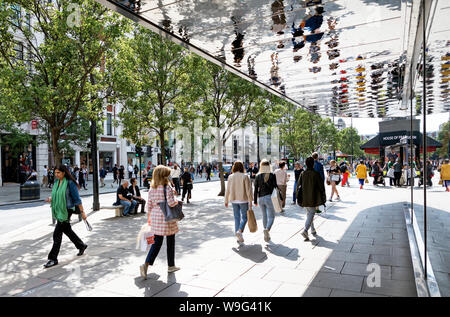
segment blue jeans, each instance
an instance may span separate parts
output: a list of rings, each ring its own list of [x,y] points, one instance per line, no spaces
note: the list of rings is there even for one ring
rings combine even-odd
[[[307,217],[305,224],[305,226],[304,230],[307,232],[311,227],[312,231],[315,231],[313,220],[315,213],[316,208],[314,207],[306,207]]]
[[[235,225],[235,232],[239,231],[243,232],[246,224],[247,222],[247,211],[249,208],[249,203],[239,204],[232,203],[234,215]]]
[[[137,203],[135,202],[137,201],[132,200],[131,203],[129,201],[121,200],[120,199],[120,204],[125,207],[123,213],[124,216],[128,214],[130,210],[134,210],[135,207]]]
[[[270,230],[273,224],[275,216],[275,212],[271,197],[271,195],[267,195],[265,196],[259,197],[259,204],[262,212],[264,229],[269,230]]]
[[[293,202],[296,202],[296,193],[297,185],[297,181],[294,182],[293,198]]]

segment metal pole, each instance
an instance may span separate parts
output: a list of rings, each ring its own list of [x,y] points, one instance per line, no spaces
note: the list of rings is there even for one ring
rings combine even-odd
[[[139,156],[139,173],[140,183],[140,187],[142,187],[142,175],[141,160],[141,155],[142,151]]]
[[[423,27],[423,91],[423,166],[424,202],[424,269],[425,279],[427,279],[427,191],[426,193],[427,185],[427,180],[428,176],[427,169],[427,134],[426,125],[427,103],[427,99],[426,92],[427,94],[426,79],[426,48],[427,46],[426,31],[425,0],[422,0]]]
[[[93,171],[93,211],[97,211],[100,209],[99,198],[99,181],[98,176],[99,170],[98,172],[97,150],[97,133],[96,126],[97,122],[93,119],[91,122],[91,152]]]
[[[354,151],[353,135],[353,131],[352,116],[351,118],[351,135],[352,151],[352,158],[351,163],[352,161],[352,167],[353,167]]]
[[[413,83],[412,68],[411,66],[410,77],[410,94],[411,98],[410,103],[410,126],[411,130],[410,149],[410,168],[411,174],[410,174],[411,196],[411,225],[413,222],[413,213],[414,203],[413,196],[414,182],[413,167],[414,157],[414,153],[413,146],[414,148],[413,135],[413,87]]]

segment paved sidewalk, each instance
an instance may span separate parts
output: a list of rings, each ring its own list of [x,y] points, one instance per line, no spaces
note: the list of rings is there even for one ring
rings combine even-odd
[[[149,278],[144,282],[139,275],[139,265],[143,263],[146,254],[135,249],[135,238],[146,217],[114,218],[114,211],[103,210],[92,214],[89,218],[94,230],[87,233],[83,223],[74,224],[74,230],[89,246],[84,256],[76,257],[77,249],[64,237],[58,266],[47,270],[41,268],[51,247],[53,227],[49,225],[48,218],[0,236],[0,296],[184,296],[257,296],[417,296],[402,206],[402,202],[408,200],[408,189],[388,188],[375,188],[370,185],[362,191],[356,188],[356,180],[352,179],[353,188],[339,188],[342,201],[331,203],[327,212],[315,217],[315,224],[319,236],[305,243],[299,233],[303,227],[306,213],[297,206],[288,204],[285,213],[277,215],[271,232],[272,242],[266,245],[263,239],[261,213],[258,206],[254,208],[259,227],[256,233],[244,232],[245,245],[239,248],[233,233],[234,222],[231,208],[226,209],[223,205],[223,198],[217,196],[220,183],[200,184],[194,188],[192,204],[185,206],[185,219],[181,222],[176,244],[176,264],[183,269],[175,273],[167,274],[166,249],[164,244],[154,266],[149,268]],[[377,263],[381,269],[381,287],[368,287],[368,263]],[[115,198],[113,194],[104,194],[101,199],[112,202]],[[292,199],[292,180],[288,188],[288,200]],[[91,202],[88,197],[83,203],[88,207]],[[445,196],[435,196],[444,201]]]

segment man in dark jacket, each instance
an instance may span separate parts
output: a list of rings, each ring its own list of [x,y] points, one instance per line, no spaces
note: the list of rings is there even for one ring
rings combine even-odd
[[[324,171],[323,164],[319,162],[319,156],[317,152],[316,152],[312,154],[312,158],[314,159],[314,170],[315,170],[319,173],[322,178],[323,181],[325,181],[325,176]]]
[[[128,190],[132,195],[133,200],[136,201],[136,205],[135,207],[134,214],[137,214],[137,211],[140,204],[141,206],[141,213],[146,213],[145,210],[146,201],[141,196],[139,187],[137,184],[137,179],[135,178],[131,178],[130,182],[131,184],[128,189]]]
[[[314,169],[314,164],[315,160],[311,157],[308,157],[305,162],[307,167],[306,171],[301,174],[297,185],[301,193],[299,199],[300,205],[306,209],[307,213],[307,217],[304,230],[301,234],[306,239],[304,240],[309,242],[308,231],[311,226],[311,232],[314,236],[317,234],[313,224],[313,220],[317,207],[325,204],[326,200],[325,186],[320,174]]]

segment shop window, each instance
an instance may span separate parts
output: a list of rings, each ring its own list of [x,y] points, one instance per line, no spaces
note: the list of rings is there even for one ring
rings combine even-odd
[[[107,115],[107,135],[110,136],[112,135],[112,115],[113,114],[109,113]]]

